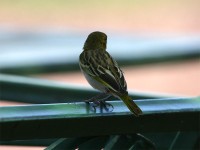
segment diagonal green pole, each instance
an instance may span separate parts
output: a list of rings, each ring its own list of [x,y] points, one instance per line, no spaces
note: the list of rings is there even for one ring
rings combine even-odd
[[[18,76],[12,75],[0,74],[0,99],[4,100],[8,100],[20,102],[31,103],[43,104],[48,103],[54,103],[75,102],[80,102],[86,99],[88,99],[98,94],[99,94],[99,92],[90,88],[89,88],[67,84],[40,79],[28,77]],[[170,97],[169,95],[155,94],[141,92],[137,92],[131,93],[130,91],[130,96],[134,99],[140,99],[159,98]]]

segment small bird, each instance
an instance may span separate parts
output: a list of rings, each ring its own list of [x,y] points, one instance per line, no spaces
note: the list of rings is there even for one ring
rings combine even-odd
[[[117,63],[106,50],[107,42],[107,36],[106,34],[102,32],[96,31],[97,32],[92,32],[87,38],[84,45],[83,50],[83,51],[80,55],[79,60],[79,64],[82,72],[89,83],[92,87],[100,91],[106,95],[113,96],[118,98],[122,100],[127,106],[132,113],[136,116],[138,116],[142,114],[142,112],[140,108],[135,104],[130,96],[128,96],[127,87],[127,85],[122,71],[118,65]],[[91,99],[91,101],[95,101],[95,99]]]

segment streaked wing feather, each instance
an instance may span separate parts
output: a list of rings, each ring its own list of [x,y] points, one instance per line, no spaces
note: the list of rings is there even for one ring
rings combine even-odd
[[[115,92],[121,92],[126,91],[126,82],[124,78],[123,74],[118,65],[116,61],[112,59],[112,57],[108,54],[110,53],[99,51],[100,52],[88,51],[83,53],[80,56],[80,65],[83,70],[92,77],[99,82],[107,86],[109,91],[109,89]]]

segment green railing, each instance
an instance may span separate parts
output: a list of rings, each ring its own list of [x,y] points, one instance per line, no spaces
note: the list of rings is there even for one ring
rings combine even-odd
[[[32,104],[21,106],[14,106],[0,107],[0,121],[1,135],[0,133],[1,144],[34,145],[34,139],[47,139],[46,144],[55,141],[49,148],[68,147],[74,148],[70,144],[72,142],[81,144],[78,146],[87,148],[88,144],[93,146],[104,147],[111,145],[113,145],[112,149],[123,140],[127,139],[129,147],[138,145],[136,141],[140,141],[142,146],[164,148],[174,147],[180,139],[189,135],[194,139],[186,142],[194,145],[197,141],[199,129],[200,103],[200,97],[176,98],[168,98],[172,96],[150,94],[132,93],[131,96],[135,99],[136,103],[140,106],[144,113],[143,115],[137,118],[133,116],[122,102],[118,100],[111,100],[110,103],[114,106],[114,110],[111,112],[107,111],[102,107],[95,110],[88,104],[82,102],[82,99],[97,93],[95,91],[88,89],[83,89],[76,87],[72,87],[59,83],[32,78],[7,75],[2,74],[0,79],[1,89],[1,99],[9,99],[17,101],[17,100],[30,103],[41,103],[39,104]],[[156,140],[154,136],[162,136],[172,140],[166,144],[162,144],[162,138]],[[24,95],[25,99],[19,95]],[[57,138],[61,138],[57,142]],[[117,142],[114,140],[118,138]],[[48,146],[43,143],[42,145]],[[59,98],[54,96],[60,96]]]
[[[95,110],[88,104],[84,103],[83,100],[90,98],[98,93],[97,91],[87,88],[34,78],[5,74],[0,74],[0,99],[10,101],[22,102],[27,103],[22,106],[12,106],[0,107],[0,144],[5,145],[34,145],[48,147],[45,149],[73,149],[77,148],[82,149],[137,149],[164,149],[168,150],[181,149],[198,149],[200,141],[200,97],[180,97],[169,95],[155,94],[139,92],[130,92],[130,95],[141,108],[145,114],[137,118],[133,116],[122,102],[112,97],[109,102],[115,107],[112,111],[106,111],[103,106]],[[167,61],[187,60],[194,59],[199,59],[200,49],[199,44],[192,47],[188,46],[184,52],[179,51],[183,48],[176,45],[168,48],[175,49],[166,55],[157,55],[153,54],[145,57],[131,57],[127,55],[122,59],[118,58],[119,64],[130,65],[134,65]],[[78,68],[78,65],[72,61],[67,63],[62,61],[56,63],[48,62],[45,64],[38,64],[34,59],[30,61],[34,64],[21,66],[6,64],[5,62],[0,64],[0,70],[2,73],[23,74],[33,74],[46,72],[63,71],[70,71]],[[10,60],[11,64],[15,64],[14,60]],[[161,43],[161,49],[165,48]],[[45,57],[49,58],[48,53]]]

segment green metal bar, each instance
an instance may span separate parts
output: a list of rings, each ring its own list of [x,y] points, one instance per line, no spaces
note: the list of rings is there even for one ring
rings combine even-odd
[[[0,107],[0,127],[1,129],[0,140],[15,140],[36,139],[59,138],[71,137],[94,136],[103,135],[126,134],[141,132],[143,133],[148,132],[159,132],[182,131],[199,131],[200,103],[200,97],[195,98],[175,98],[136,100],[136,102],[145,114],[139,117],[135,117],[131,114],[126,106],[120,101],[110,101],[114,108],[112,112],[107,111],[103,108],[98,108],[95,112],[90,105],[82,102],[59,104],[43,104],[23,106]]]
[[[154,143],[155,143],[157,149],[163,150],[164,149],[168,149],[174,138],[177,134],[177,132],[169,132],[163,133],[158,132],[154,133],[140,133],[149,139]],[[176,141],[174,147],[175,145],[176,149],[190,149],[194,148],[195,143],[198,143],[198,138],[200,135],[200,133],[193,131],[195,132],[181,132],[179,137]],[[54,142],[58,140],[56,139],[36,139],[34,140],[20,140],[4,141],[0,141],[0,145],[12,145],[29,146],[48,146]],[[76,146],[77,146],[79,141],[81,140],[93,138],[95,137],[88,137],[82,138],[84,137],[80,137],[78,138],[67,138],[69,141],[73,141]],[[118,135],[118,137],[123,136],[124,136],[123,133],[122,135]],[[117,136],[115,135],[114,135],[113,136]],[[109,135],[111,136],[113,135]],[[110,145],[110,142],[109,143]]]
[[[0,72],[4,73],[15,74],[30,74],[37,73],[66,71],[77,70],[79,69],[78,62],[78,57],[83,47],[83,43],[88,35],[64,34],[46,34],[42,33],[38,34],[32,34],[26,33],[26,36],[24,37],[20,34],[11,33],[10,38],[2,38],[0,42],[0,52],[3,51],[3,52],[0,56]],[[108,50],[112,55],[119,63],[121,65],[136,65],[160,62],[185,60],[198,59],[200,58],[200,51],[199,36],[185,37],[171,37],[165,38],[157,37],[151,38],[131,37],[121,35],[117,38],[113,35],[109,35],[110,39],[109,46]]]
[[[49,63],[44,65],[40,64],[42,65],[28,66],[29,65],[22,66],[18,66],[6,68],[6,67],[1,69],[0,67],[0,71],[1,73],[12,74],[23,75],[36,74],[61,72],[65,72],[76,71],[80,69],[78,63],[79,62],[61,63],[63,62],[55,64],[50,62]],[[184,62],[194,60],[198,60],[200,57],[200,52],[194,52],[196,53],[186,54],[176,54],[168,56],[157,56],[153,57],[141,58],[121,59],[116,59],[120,66],[135,66],[142,65],[159,63],[166,62]]]
[[[173,140],[169,147],[169,150],[173,150],[174,146],[177,141],[179,137],[181,132],[179,131],[178,131]]]
[[[94,96],[99,93],[98,91],[91,89],[93,88],[89,88],[78,86],[76,86],[68,84],[64,84],[57,82],[50,81],[41,79],[26,77],[1,74],[0,75],[0,99],[7,100],[22,102],[31,103],[36,103],[40,104],[49,103],[53,103],[76,102],[80,102],[84,100],[84,99],[88,99]],[[162,98],[167,97],[167,95],[155,94],[146,93],[138,92],[139,93],[135,92],[134,93],[130,93],[130,97],[131,96],[135,99],[141,99]],[[168,97],[170,97],[169,94]]]

